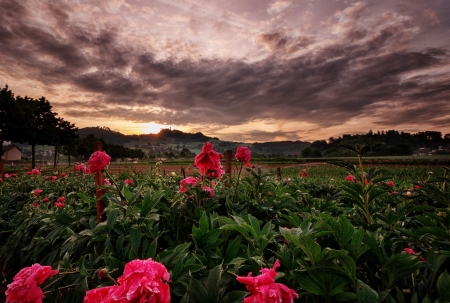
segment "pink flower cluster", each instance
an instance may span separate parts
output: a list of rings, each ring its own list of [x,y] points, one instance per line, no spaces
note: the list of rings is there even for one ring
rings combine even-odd
[[[65,207],[64,201],[65,203],[65,197],[63,196],[61,197],[59,197],[56,202],[55,202],[53,206],[56,207],[58,207],[62,209]]]
[[[122,303],[135,302],[170,303],[170,289],[168,284],[170,277],[168,272],[164,265],[150,259],[144,260],[134,260],[126,264],[123,275],[118,278],[119,285],[110,286],[93,289],[87,292],[83,302],[86,303]]]
[[[294,298],[298,298],[298,294],[295,291],[280,283],[275,283],[276,272],[276,268],[280,267],[280,263],[277,259],[272,269],[261,268],[261,275],[253,277],[251,271],[246,278],[240,276],[236,278],[239,282],[245,284],[251,296],[244,298],[244,303],[282,303],[292,303]]]
[[[42,289],[40,287],[45,281],[47,279],[54,275],[58,274],[59,270],[52,270],[50,266],[42,266],[37,263],[29,267],[26,267],[20,270],[13,279],[12,283],[7,285],[6,296],[6,303],[41,303],[44,296]]]
[[[40,171],[37,169],[32,169],[32,170],[27,172],[27,175],[41,175],[41,171]]]
[[[225,173],[222,166],[220,161],[223,157],[223,155],[216,152],[213,148],[212,143],[208,142],[203,145],[202,151],[195,158],[194,165],[200,169],[201,174],[208,176],[206,177],[221,178],[224,173]]]
[[[196,178],[192,177],[188,177],[180,181],[180,192],[190,193],[190,189],[195,188],[201,186],[203,190],[204,191],[208,192],[209,197],[212,197],[213,195],[214,190],[211,188],[205,185],[202,186],[202,178],[198,177]],[[214,187],[214,182],[212,182],[212,183]]]

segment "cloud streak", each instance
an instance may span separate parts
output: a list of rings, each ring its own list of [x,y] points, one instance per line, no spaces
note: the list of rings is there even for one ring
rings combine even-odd
[[[399,3],[388,7],[375,2],[338,3],[339,7],[331,14],[321,1],[289,1],[255,2],[255,11],[232,11],[201,1],[152,1],[145,6],[139,1],[106,1],[96,5],[81,3],[75,5],[50,1],[28,1],[0,0],[3,21],[0,26],[0,79],[8,79],[10,88],[17,94],[39,97],[36,93],[45,95],[61,115],[79,125],[93,125],[91,121],[105,122],[109,120],[166,124],[170,120],[180,128],[191,129],[229,140],[242,141],[265,141],[269,138],[303,140],[324,139],[324,133],[334,136],[353,128],[355,132],[365,132],[367,127],[380,129],[391,128],[408,131],[416,129],[450,131],[450,63],[449,59],[450,41],[442,35],[449,32],[450,25],[441,21],[442,8],[450,13],[450,6],[442,7],[439,1],[431,1],[428,7],[417,1],[409,1],[409,7]],[[305,8],[312,12],[312,18],[318,20],[320,30],[307,31],[308,21],[291,20],[293,15],[304,15]],[[284,24],[275,23],[274,16],[284,14]],[[348,122],[365,121],[349,129]],[[248,128],[257,121],[260,128]],[[234,128],[246,125],[246,129],[238,131]]]

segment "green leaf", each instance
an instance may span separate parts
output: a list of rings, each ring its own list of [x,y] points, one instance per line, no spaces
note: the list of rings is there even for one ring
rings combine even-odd
[[[439,301],[440,303],[449,302],[450,302],[450,276],[447,271],[446,269],[439,277],[437,281],[437,288],[440,296]]]
[[[206,283],[206,289],[209,296],[215,302],[219,301],[220,290],[222,267],[221,265],[218,265],[211,270],[208,276]]]
[[[148,258],[155,258],[158,244],[158,238],[155,238],[150,244],[147,251],[146,256]]]
[[[190,278],[189,291],[190,300],[191,302],[200,303],[209,303],[211,302],[207,292],[205,288],[200,281],[196,280],[196,279],[192,277]]]
[[[141,208],[141,215],[142,217],[146,217],[155,207],[160,201],[164,194],[164,189],[163,191],[162,189],[157,191],[151,196],[149,191],[145,194],[142,207]]]
[[[232,291],[228,293],[224,297],[223,296],[219,302],[220,303],[242,303],[244,298],[248,293],[244,291]]]
[[[320,245],[313,241],[311,237],[309,236],[304,235],[299,237],[298,242],[298,243],[300,247],[311,261],[313,265],[321,260],[322,260],[322,251]]]
[[[299,271],[293,271],[293,274],[298,284],[305,290],[310,293],[324,297],[327,295],[325,293],[321,286],[317,283],[310,277],[307,274],[298,272]]]
[[[118,216],[119,210],[117,209],[113,209],[108,213],[107,220],[107,225],[109,229],[112,229],[114,226]]]
[[[209,230],[209,225],[208,220],[206,214],[206,212],[203,212],[201,217],[199,221],[199,228],[202,234],[204,234],[208,232]]]
[[[357,291],[358,303],[370,303],[379,302],[379,297],[378,293],[369,286],[364,283],[360,280],[358,280],[357,283]]]
[[[135,251],[136,252],[138,251],[140,244],[142,235],[141,234],[141,229],[138,227],[132,227],[130,230],[130,235],[131,249]]]

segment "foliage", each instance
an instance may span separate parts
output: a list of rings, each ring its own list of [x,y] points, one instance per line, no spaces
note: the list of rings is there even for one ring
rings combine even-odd
[[[175,174],[162,175],[157,167],[146,173],[128,171],[115,175],[107,174],[111,185],[105,185],[106,193],[101,197],[106,206],[106,222],[97,223],[95,208],[94,177],[67,167],[65,177],[52,172],[35,175],[19,174],[0,183],[1,241],[0,255],[1,265],[16,270],[37,263],[59,269],[60,273],[44,285],[45,302],[82,302],[86,290],[113,284],[110,280],[101,280],[97,273],[105,267],[113,279],[121,276],[126,263],[132,260],[151,258],[165,265],[170,274],[171,302],[241,302],[248,293],[245,286],[236,281],[236,276],[258,275],[261,268],[271,268],[277,259],[281,264],[275,281],[297,291],[299,298],[296,302],[444,302],[449,299],[450,277],[448,270],[450,266],[450,211],[448,207],[448,168],[436,169],[429,175],[427,170],[418,168],[416,172],[370,168],[361,170],[351,165],[308,168],[309,174],[300,175],[300,168],[284,170],[282,179],[273,173],[265,173],[259,168],[248,168],[238,176],[225,176],[221,179],[204,178],[203,182],[215,190],[212,196],[193,190],[190,194],[179,190],[182,177]],[[64,195],[65,208],[54,207],[54,202]],[[354,176],[355,182],[344,181],[349,172]],[[414,249],[415,254],[406,253],[405,248]],[[5,281],[10,282],[13,277],[7,276]],[[35,189],[43,190],[35,196]],[[388,180],[393,180],[393,186],[388,185]]]

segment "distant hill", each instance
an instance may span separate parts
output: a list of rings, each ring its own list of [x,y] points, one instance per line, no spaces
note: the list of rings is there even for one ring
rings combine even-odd
[[[107,127],[85,127],[87,128],[83,128],[79,129],[77,133],[82,137],[85,137],[90,134],[94,135],[97,138],[103,138],[104,141],[108,143],[116,144],[120,145],[124,145],[133,140],[133,138],[116,131],[114,131]]]
[[[79,129],[78,133],[81,137],[85,137],[90,134],[91,134],[98,138],[103,138],[104,142],[123,145],[129,144],[131,141],[152,142],[176,142],[174,143],[183,142],[206,142],[212,139],[218,140],[217,138],[205,136],[201,132],[193,133],[185,133],[178,130],[162,129],[159,133],[155,134],[126,135],[116,131],[114,131],[107,127],[88,127]]]

